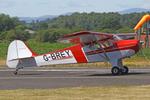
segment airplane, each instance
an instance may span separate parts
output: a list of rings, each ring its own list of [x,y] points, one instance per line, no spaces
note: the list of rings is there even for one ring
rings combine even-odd
[[[116,35],[112,34],[88,31],[82,31],[71,34],[68,34],[58,39],[59,42],[64,43],[70,43],[74,44],[73,46],[69,47],[59,50],[40,55],[37,54],[32,51],[23,41],[19,40],[15,40],[11,42],[8,48],[7,60],[6,63],[9,68],[14,68],[16,69],[14,73],[16,75],[20,69],[28,67],[35,67],[47,65],[64,64],[86,63],[101,62],[109,62],[112,66],[112,67],[111,71],[112,75],[117,75],[128,74],[129,70],[128,67],[123,65],[123,59],[125,58],[129,58],[138,52],[140,48],[140,44],[139,40],[134,39],[130,40],[126,40],[122,39]]]

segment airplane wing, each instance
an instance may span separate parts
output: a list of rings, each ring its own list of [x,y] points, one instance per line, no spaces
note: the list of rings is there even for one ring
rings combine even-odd
[[[112,34],[102,33],[97,32],[85,31],[80,31],[82,32],[78,32],[71,34],[66,35],[58,40],[59,42],[64,43],[72,43],[76,44],[80,43],[84,45],[87,44],[93,43],[99,41],[105,41],[105,40],[113,38],[113,35]]]

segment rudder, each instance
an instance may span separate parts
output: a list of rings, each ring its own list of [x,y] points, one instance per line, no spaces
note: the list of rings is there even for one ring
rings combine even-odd
[[[7,59],[6,63],[9,68],[16,68],[20,62],[20,59],[25,59],[32,58],[34,55],[32,52],[26,45],[23,41],[19,40],[15,40],[11,42],[8,48]]]

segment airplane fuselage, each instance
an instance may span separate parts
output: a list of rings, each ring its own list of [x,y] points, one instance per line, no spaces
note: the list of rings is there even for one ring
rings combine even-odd
[[[113,66],[117,66],[118,65],[114,63],[117,63],[116,60],[125,58],[129,57],[133,55],[137,52],[138,52],[139,48],[139,41],[137,40],[121,40],[113,43],[113,45],[107,47],[102,49],[103,48],[99,48],[94,45],[90,46],[90,45],[83,46],[80,44],[67,48],[53,52],[47,53],[48,54],[38,55],[34,57],[37,66],[49,65],[54,64],[61,64],[78,63],[96,62],[100,62],[109,61]]]

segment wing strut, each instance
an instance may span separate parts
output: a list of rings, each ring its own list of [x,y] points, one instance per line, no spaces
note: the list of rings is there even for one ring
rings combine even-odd
[[[109,62],[110,60],[106,53],[106,52],[102,46],[102,44],[100,43],[98,43],[101,49],[103,50],[104,54],[105,57],[103,58],[107,59],[105,60]]]

